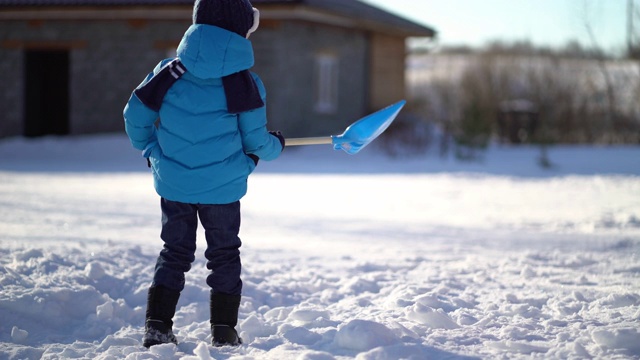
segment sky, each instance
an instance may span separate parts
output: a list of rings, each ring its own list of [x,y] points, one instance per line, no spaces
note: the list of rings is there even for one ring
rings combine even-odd
[[[585,24],[589,23],[595,33],[598,46],[609,52],[620,52],[625,49],[627,40],[627,4],[629,0],[361,0],[367,3],[374,5],[424,25],[435,28],[439,34],[439,43],[443,45],[458,45],[481,46],[492,40],[512,41],[529,40],[535,44],[556,47],[561,47],[571,40],[576,40],[586,46],[592,46]],[[640,0],[635,0],[636,12],[640,12]],[[640,14],[637,15],[637,27],[640,33]]]

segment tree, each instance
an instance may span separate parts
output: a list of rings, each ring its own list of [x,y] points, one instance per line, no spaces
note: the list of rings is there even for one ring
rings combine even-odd
[[[635,0],[628,0],[627,7],[627,56],[632,59],[640,59],[640,6],[637,5]]]

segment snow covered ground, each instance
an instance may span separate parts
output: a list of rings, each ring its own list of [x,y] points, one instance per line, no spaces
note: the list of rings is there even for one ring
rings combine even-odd
[[[549,150],[553,168],[545,170],[536,166],[537,149],[492,147],[482,162],[463,163],[428,155],[402,159],[389,158],[372,147],[352,156],[323,147],[290,148],[274,163],[261,162],[249,185],[249,193],[243,200],[243,278],[245,283],[239,328],[246,344],[238,348],[211,348],[208,324],[208,290],[205,283],[204,241],[200,238],[198,259],[188,277],[175,319],[179,345],[160,345],[147,350],[141,346],[146,296],[156,255],[161,248],[159,202],[143,160],[122,135],[0,140],[0,359],[289,359],[312,360],[343,359],[516,359],[521,358],[570,359],[640,359],[640,147],[557,147]]]

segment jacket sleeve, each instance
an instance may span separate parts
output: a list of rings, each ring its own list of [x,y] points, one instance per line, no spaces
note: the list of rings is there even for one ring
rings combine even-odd
[[[159,116],[158,112],[152,110],[143,104],[136,95],[132,93],[123,111],[125,130],[134,148],[141,150],[145,150],[149,148],[151,144],[156,143],[156,132],[155,123]],[[163,65],[164,61],[157,65],[153,72],[149,73],[142,83],[136,89],[146,84]]]
[[[283,148],[278,138],[270,134],[267,129],[266,105],[263,107],[245,112],[239,114],[239,126],[242,138],[243,146],[245,153],[255,155],[262,159],[267,161],[276,159],[281,153]],[[252,74],[255,80],[264,103],[266,104],[266,91],[263,83],[257,75]]]

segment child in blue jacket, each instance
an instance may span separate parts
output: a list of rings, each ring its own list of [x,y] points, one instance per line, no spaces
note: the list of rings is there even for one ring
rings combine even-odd
[[[197,219],[205,229],[207,268],[211,271],[206,280],[212,291],[210,299],[212,342],[214,346],[242,344],[236,330],[242,288],[239,233],[240,221],[240,200],[247,192],[247,178],[260,160],[272,160],[278,157],[284,148],[284,139],[279,132],[268,132],[266,127],[265,88],[259,77],[247,70],[253,66],[253,49],[248,37],[259,25],[259,12],[246,0],[195,0],[192,24],[184,35],[177,51],[177,58],[162,61],[134,91],[124,110],[125,128],[133,146],[142,151],[152,171],[156,190],[161,198],[163,248],[157,260],[152,284],[149,288],[143,344],[146,348],[161,343],[177,342],[172,330],[172,321],[180,293],[184,287],[186,273],[195,259]]]

